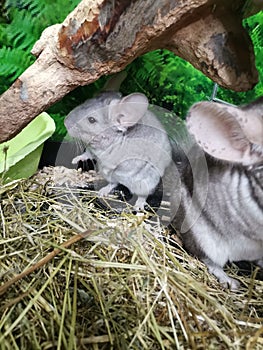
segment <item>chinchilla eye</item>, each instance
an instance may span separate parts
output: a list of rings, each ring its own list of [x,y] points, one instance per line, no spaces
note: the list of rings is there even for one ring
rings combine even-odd
[[[96,121],[97,120],[93,117],[89,117],[88,120],[91,124],[95,123]]]

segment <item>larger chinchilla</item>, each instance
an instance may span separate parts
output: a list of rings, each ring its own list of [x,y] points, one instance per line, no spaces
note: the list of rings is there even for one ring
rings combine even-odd
[[[237,261],[244,260],[257,262],[263,268],[263,96],[256,101],[243,107],[229,106],[212,102],[200,102],[192,106],[187,117],[187,126],[189,133],[193,136],[192,143],[184,155],[180,149],[180,142],[174,148],[176,157],[181,160],[178,164],[180,180],[173,188],[171,202],[172,202],[173,226],[180,232],[185,248],[203,261],[208,267],[209,271],[215,275],[224,286],[229,285],[232,290],[238,288],[239,282],[229,277],[223,270],[224,265],[229,261]]]

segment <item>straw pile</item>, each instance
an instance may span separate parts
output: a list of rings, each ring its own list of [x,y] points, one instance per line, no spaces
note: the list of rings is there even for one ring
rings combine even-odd
[[[1,297],[0,302],[0,349],[115,349],[263,349],[263,283],[255,278],[255,270],[252,276],[236,276],[244,285],[237,293],[223,290],[214,277],[208,274],[204,265],[187,254],[175,241],[171,244],[168,230],[160,224],[158,218],[134,215],[129,207],[120,213],[99,206],[94,192],[59,184],[47,171],[29,180],[16,181],[0,188],[1,203],[0,208],[1,223],[0,256]],[[235,277],[237,270],[233,265],[228,273]],[[94,181],[92,177],[85,181]],[[66,177],[62,172],[61,179]],[[12,279],[18,275],[17,280]]]

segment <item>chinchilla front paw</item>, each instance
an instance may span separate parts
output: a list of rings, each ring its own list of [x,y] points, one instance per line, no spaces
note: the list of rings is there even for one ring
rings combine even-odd
[[[83,161],[82,162],[90,159],[94,159],[93,158],[90,152],[88,151],[86,151],[80,155],[75,157],[74,159],[73,157],[72,164],[78,164],[79,161]]]
[[[106,185],[107,186],[101,188],[98,193],[99,197],[104,197],[108,196],[111,192],[117,185],[118,184],[110,184]]]
[[[146,198],[144,197],[138,197],[138,198],[134,206],[134,209],[137,211],[144,211],[144,208],[147,203],[146,202]]]

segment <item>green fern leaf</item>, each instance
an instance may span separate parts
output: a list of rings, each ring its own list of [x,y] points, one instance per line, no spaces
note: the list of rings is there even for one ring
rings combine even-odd
[[[33,61],[33,57],[28,55],[25,51],[21,50],[22,49],[13,50],[10,48],[6,47],[2,47],[0,50],[0,59],[1,63],[0,68],[0,76],[5,77],[9,79],[15,80],[24,70],[24,66],[29,66],[32,62]]]

